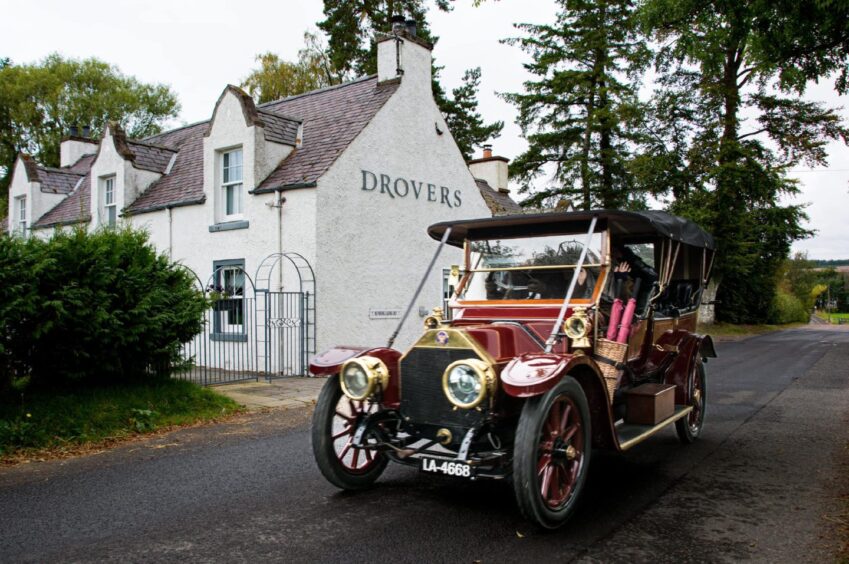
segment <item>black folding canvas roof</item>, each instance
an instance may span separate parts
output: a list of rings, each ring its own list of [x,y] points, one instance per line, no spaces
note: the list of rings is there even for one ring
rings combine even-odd
[[[662,211],[589,210],[591,211],[555,212],[536,214],[522,214],[442,222],[430,226],[427,231],[433,239],[441,240],[447,228],[453,228],[447,243],[461,247],[465,239],[492,239],[586,231],[593,216],[598,218],[597,229],[609,228],[613,236],[663,236],[698,248],[716,249],[713,237],[693,222]]]

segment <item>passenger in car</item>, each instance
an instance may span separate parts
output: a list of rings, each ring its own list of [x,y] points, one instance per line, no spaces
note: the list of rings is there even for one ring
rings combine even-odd
[[[611,294],[615,297],[619,297],[624,300],[632,297],[634,284],[637,279],[641,279],[640,290],[641,296],[636,296],[639,302],[643,294],[648,295],[658,278],[657,274],[653,268],[647,264],[629,248],[624,245],[614,245],[612,249],[613,275],[612,283],[614,284]],[[622,290],[622,295],[616,296],[617,282],[621,282]]]

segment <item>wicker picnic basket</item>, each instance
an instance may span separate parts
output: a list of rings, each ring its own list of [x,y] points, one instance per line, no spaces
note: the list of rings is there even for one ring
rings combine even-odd
[[[609,395],[609,400],[612,404],[614,393],[618,387],[620,379],[623,371],[614,365],[624,362],[628,347],[627,343],[620,343],[601,338],[596,341],[595,353],[596,359],[599,360],[598,365],[604,377],[607,387]]]

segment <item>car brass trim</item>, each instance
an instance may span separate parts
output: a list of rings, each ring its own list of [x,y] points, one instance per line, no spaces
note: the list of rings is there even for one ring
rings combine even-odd
[[[511,267],[486,267],[473,269],[469,272],[489,272],[512,271],[541,270],[553,270],[575,268],[579,265],[573,264],[564,264],[562,265],[535,265]],[[604,263],[594,263],[590,264],[585,264],[582,268],[601,268],[607,265]]]
[[[677,409],[673,415],[655,426],[650,428],[636,436],[624,442],[620,443],[620,450],[625,451],[648,438],[678,420],[690,414],[693,409],[693,406],[687,406],[678,411]]]
[[[341,367],[339,380],[342,390],[347,397],[356,401],[363,401],[374,393],[379,384],[381,390],[387,387],[389,380],[389,372],[387,366],[383,361],[376,357],[366,355],[347,360]],[[345,384],[345,380],[344,376],[346,368],[352,363],[357,365],[365,372],[367,379],[367,386],[365,392],[359,396],[351,393]]]
[[[490,399],[494,396],[496,385],[496,379],[494,371],[491,364],[476,358],[456,360],[447,366],[442,376],[442,387],[444,395],[452,405],[462,409],[473,409],[479,406],[488,396]],[[481,392],[472,402],[464,403],[457,401],[449,391],[448,382],[450,373],[456,366],[465,365],[472,368],[478,381],[481,385]]]

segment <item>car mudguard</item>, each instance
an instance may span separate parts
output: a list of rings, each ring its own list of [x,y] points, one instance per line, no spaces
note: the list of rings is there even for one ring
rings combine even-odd
[[[399,395],[399,361],[401,354],[398,350],[382,347],[372,348],[348,346],[338,346],[320,353],[311,359],[309,367],[311,373],[315,376],[328,376],[339,373],[342,364],[349,359],[362,356],[372,356],[381,359],[387,367],[390,377],[387,387],[383,392],[381,404],[387,408],[397,408],[400,400]]]
[[[707,358],[716,358],[717,356],[712,338],[708,335],[703,335],[683,331],[676,333],[668,333],[658,340],[658,344],[677,347],[677,356],[665,373],[664,382],[676,385],[675,403],[681,405],[689,405],[691,401],[690,391],[687,385],[687,380],[696,363]]]
[[[507,395],[518,398],[529,398],[542,395],[551,389],[564,377],[568,375],[576,379],[581,386],[587,398],[591,414],[591,425],[594,447],[613,449],[619,448],[615,437],[611,407],[605,382],[595,362],[589,356],[581,354],[527,353],[515,358],[506,365],[501,373],[500,381],[502,389]]]

